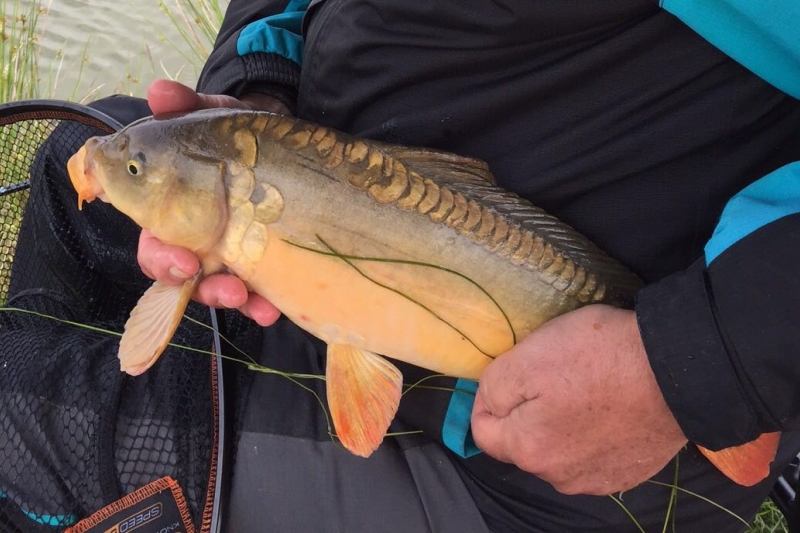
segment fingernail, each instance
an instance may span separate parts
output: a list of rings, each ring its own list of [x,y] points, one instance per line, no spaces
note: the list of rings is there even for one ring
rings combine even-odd
[[[169,268],[169,274],[173,277],[179,279],[187,279],[191,277],[191,275],[184,272],[178,268],[174,266]]]
[[[230,303],[230,299],[223,296],[224,297],[220,297],[217,301],[217,306],[215,307],[219,307],[229,309],[237,307],[231,302]]]

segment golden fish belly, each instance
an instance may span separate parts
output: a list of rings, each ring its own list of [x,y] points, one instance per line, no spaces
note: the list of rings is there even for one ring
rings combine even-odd
[[[248,281],[254,291],[270,300],[296,324],[330,344],[347,344],[452,376],[476,379],[493,358],[513,346],[514,336],[502,311],[481,289],[465,278],[433,266],[400,264],[339,257],[297,247],[271,231],[265,254]]]

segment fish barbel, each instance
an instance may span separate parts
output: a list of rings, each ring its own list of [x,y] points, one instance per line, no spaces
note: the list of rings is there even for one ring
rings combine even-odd
[[[190,249],[201,259],[202,275],[229,271],[243,280],[248,288],[269,300],[296,324],[327,343],[326,382],[328,400],[337,435],[348,451],[367,457],[379,446],[400,403],[403,375],[384,355],[454,377],[477,379],[488,364],[545,321],[584,305],[598,303],[630,308],[642,281],[570,227],[525,200],[496,186],[485,162],[444,152],[378,143],[292,118],[268,113],[236,110],[206,110],[166,120],[143,119],[110,136],[91,138],[68,163],[70,178],[78,194],[78,204],[98,198],[107,201],[164,242]],[[177,288],[156,283],[141,297],[125,327],[119,350],[121,369],[136,376],[155,363],[175,331],[201,275]],[[751,485],[767,476],[779,434],[766,434],[745,445],[716,452],[700,449],[727,475],[739,483]]]

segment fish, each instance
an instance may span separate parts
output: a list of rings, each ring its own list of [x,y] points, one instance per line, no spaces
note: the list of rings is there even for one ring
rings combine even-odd
[[[361,138],[292,117],[256,111],[221,109],[199,111],[165,119],[144,118],[108,136],[90,138],[68,162],[68,171],[79,205],[98,199],[107,202],[164,242],[192,250],[202,261],[199,274],[178,287],[155,282],[142,296],[126,323],[119,349],[120,370],[136,376],[152,366],[169,343],[200,279],[216,272],[231,272],[243,280],[248,289],[266,298],[294,323],[327,343],[326,394],[336,434],[346,450],[366,458],[380,445],[397,410],[402,393],[403,375],[389,359],[399,360],[449,376],[477,380],[490,363],[547,320],[592,303],[631,309],[642,280],[574,229],[528,201],[498,186],[487,164],[482,160],[427,148],[399,146]],[[771,432],[741,446],[716,452],[698,447],[719,469],[738,484],[752,485],[767,477],[780,434]]]

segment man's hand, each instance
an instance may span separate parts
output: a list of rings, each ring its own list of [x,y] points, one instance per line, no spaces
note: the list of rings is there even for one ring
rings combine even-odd
[[[667,406],[650,367],[642,342],[634,312],[601,305],[592,305],[569,313],[546,323],[488,366],[481,378],[472,416],[472,432],[477,445],[492,457],[515,465],[546,480],[562,493],[605,495],[632,488],[659,472],[688,442]]]
[[[181,84],[160,79],[149,86],[147,94],[149,106],[156,117],[174,113],[222,107],[270,111],[283,114],[290,114],[288,108],[281,102],[266,95],[250,94],[237,99],[229,96],[200,94]],[[204,304],[216,307],[235,308],[262,325],[272,324],[279,316],[279,311],[262,297],[248,292],[243,282],[233,275],[217,274],[205,278],[197,287],[194,298]],[[144,273],[149,277],[171,285],[177,285],[196,274],[200,266],[198,258],[189,250],[165,244],[145,230],[141,233],[138,250],[138,261]]]
[[[265,111],[287,115],[291,115],[289,109],[280,101],[266,94],[251,93],[243,95],[239,99],[225,95],[210,95],[199,93],[180,83],[168,80],[156,80],[148,87],[147,94],[148,103],[155,117],[175,113],[188,112],[202,109],[225,108],[235,108]]]

